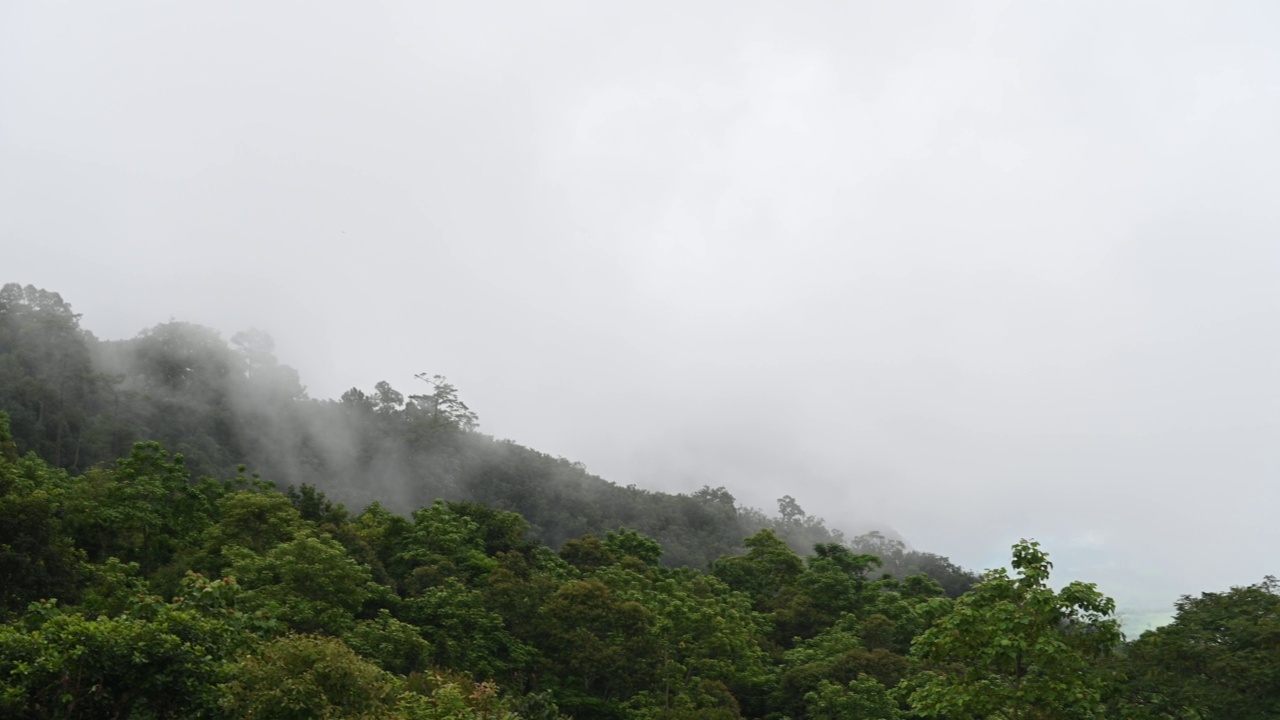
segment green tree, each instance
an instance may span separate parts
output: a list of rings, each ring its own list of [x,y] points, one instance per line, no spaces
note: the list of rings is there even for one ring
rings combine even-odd
[[[662,555],[662,547],[658,542],[631,529],[621,528],[616,532],[608,530],[604,541],[604,545],[612,556],[619,559],[634,557],[644,565],[657,566]]]
[[[354,628],[341,636],[347,645],[364,657],[371,660],[386,670],[402,676],[428,669],[432,655],[432,647],[422,638],[418,628],[394,618],[388,610],[382,609],[375,619],[357,621]]]
[[[230,671],[231,680],[223,685],[222,708],[232,716],[260,720],[299,720],[363,718],[386,718],[392,715],[398,689],[394,677],[361,657],[336,638],[301,635],[288,635],[265,644],[233,666]]]
[[[93,337],[79,327],[79,317],[59,294],[32,287],[9,283],[0,288],[0,406],[10,414],[17,447],[23,452],[35,451],[57,468],[80,469],[97,460],[93,446],[96,427],[93,416],[95,406],[103,401],[107,382],[94,370],[88,347]]]
[[[540,624],[543,631],[542,647],[565,683],[562,706],[572,715],[609,713],[609,705],[593,701],[618,701],[645,687],[654,673],[653,614],[639,602],[621,597],[607,584],[595,577],[564,584],[540,610]]]
[[[867,622],[851,614],[845,614],[834,624],[811,638],[798,642],[794,648],[784,653],[780,676],[770,706],[785,715],[804,716],[811,704],[809,695],[818,691],[822,682],[834,683],[844,693],[847,684],[857,680],[864,675],[886,687],[895,687],[908,670],[908,659],[883,648],[868,649],[863,636]]]
[[[602,540],[597,536],[588,534],[576,539],[569,540],[564,543],[559,551],[559,555],[564,561],[585,573],[613,565],[618,560]]]
[[[651,702],[665,711],[731,710],[736,717],[741,711],[738,695],[750,698],[763,693],[768,680],[767,658],[762,646],[767,624],[766,618],[752,609],[750,599],[744,594],[732,591],[714,576],[668,571],[667,575],[652,583],[637,597],[652,614],[656,656],[654,666],[656,677]]]
[[[502,617],[487,609],[481,592],[465,585],[457,578],[450,577],[423,590],[420,594],[403,602],[401,612],[406,620],[420,628],[432,648],[434,664],[470,673],[483,678],[505,678],[527,667],[533,654],[532,649],[508,632]]]
[[[494,541],[493,536],[502,537],[502,532],[492,533],[492,524],[483,525],[468,514],[467,506],[437,501],[430,506],[413,511],[411,526],[398,526],[393,541],[395,552],[387,563],[387,568],[408,594],[413,594],[453,576],[461,576],[469,580],[479,578],[494,569],[499,563],[485,553],[487,542]],[[479,513],[469,512],[484,520],[493,520]]]
[[[223,556],[229,549],[237,547],[260,553],[291,539],[306,526],[300,514],[287,497],[274,491],[242,490],[223,497],[216,502],[217,521],[202,532],[196,563],[198,569],[218,572],[230,562]]]
[[[296,631],[310,633],[340,633],[354,628],[355,615],[372,595],[372,578],[368,568],[352,560],[341,545],[331,538],[302,531],[288,542],[276,546],[260,555],[242,549],[229,572],[246,588],[241,601],[246,609],[267,613],[278,618]]]
[[[1205,720],[1260,720],[1280,717],[1280,583],[1270,575],[1261,582],[1219,593],[1204,593],[1197,597],[1183,596],[1176,604],[1177,613],[1171,624],[1145,633],[1129,647],[1123,666],[1131,680],[1124,705],[1127,713],[1141,717],[1174,718],[1193,717]]]
[[[427,674],[414,674],[406,685],[409,691],[401,694],[397,706],[398,716],[407,720],[517,720],[523,715],[517,713],[511,700],[502,696],[497,685],[491,681],[475,681],[462,675],[437,671]],[[540,708],[544,711],[538,720],[560,720],[556,707],[543,701]]]
[[[68,498],[67,523],[92,560],[101,562],[108,557],[139,563],[146,574],[172,560],[179,548],[192,544],[211,522],[216,513],[215,500],[223,491],[213,483],[192,484],[181,455],[170,456],[157,442],[137,443],[127,457],[120,459],[113,470],[90,469],[72,485]]]
[[[867,572],[880,565],[879,559],[872,555],[854,553],[845,546],[835,543],[820,543],[814,546],[815,555],[808,558],[808,569],[797,578],[798,595],[776,613],[776,621],[780,630],[794,637],[810,637],[833,623],[844,613],[857,613],[864,607],[868,590]]]
[[[1100,718],[1104,715],[1103,703],[1108,680],[1096,663],[1122,640],[1114,612],[1114,601],[1098,592],[1094,585],[1076,581],[1056,592],[1047,584],[1052,564],[1037,542],[1023,540],[1013,546],[1013,578],[1004,569],[990,570],[980,584],[957,600],[949,612],[914,641],[913,652],[925,669],[908,687],[910,704],[916,713],[928,717],[961,718],[999,718],[1003,720],[1045,720]]]
[[[884,686],[874,679],[863,675],[845,685],[839,685],[826,680],[821,681],[817,689],[804,697],[809,720],[899,720],[905,716]]]
[[[746,539],[743,544],[749,549],[745,555],[723,558],[712,563],[712,572],[732,589],[744,592],[754,600],[758,609],[762,609],[785,588],[792,586],[805,571],[804,561],[781,540],[773,530],[765,529]]]
[[[0,411],[0,461],[10,463],[16,462],[18,458],[18,453],[16,445],[13,440],[10,421],[8,414]]]
[[[209,717],[216,712],[216,684],[224,678],[225,662],[240,645],[239,635],[230,624],[192,608],[143,597],[126,615],[90,619],[78,614],[62,614],[53,601],[36,606],[27,621],[36,626],[28,631],[15,626],[0,626],[0,713],[9,718],[117,718],[128,717],[183,718]]]
[[[72,599],[83,573],[81,567],[83,553],[76,548],[73,538],[65,527],[67,498],[72,482],[64,471],[52,468],[33,454],[19,459],[5,449],[8,444],[7,416],[0,412],[0,618],[20,612],[28,603],[42,598],[57,597]]]
[[[434,391],[428,395],[413,395],[409,398],[415,405],[416,410],[426,416],[433,425],[450,427],[467,432],[475,431],[479,427],[478,415],[474,412],[458,397],[456,388],[442,375],[437,374],[429,376],[425,373],[419,373],[414,377],[431,385]]]
[[[538,624],[539,610],[564,583],[578,573],[548,548],[541,547],[529,556],[510,552],[498,554],[500,566],[484,578],[481,590],[484,606],[501,618],[510,633],[524,643],[534,645],[539,641]]]

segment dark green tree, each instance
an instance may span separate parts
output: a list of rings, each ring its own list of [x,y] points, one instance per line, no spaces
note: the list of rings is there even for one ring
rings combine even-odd
[[[1256,720],[1280,717],[1280,583],[1270,575],[1261,582],[1218,593],[1203,593],[1199,597],[1183,596],[1176,604],[1177,613],[1172,623],[1144,634],[1129,647],[1123,666],[1131,681],[1122,708],[1133,717]]]

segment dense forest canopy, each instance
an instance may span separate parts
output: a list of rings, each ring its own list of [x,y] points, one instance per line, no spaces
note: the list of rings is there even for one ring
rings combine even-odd
[[[1179,600],[1173,623],[1127,642],[1120,633],[1114,602],[1091,583],[1054,587],[1048,551],[1032,540],[1014,545],[1010,566],[978,576],[877,533],[847,539],[784,495],[775,516],[740,506],[725,486],[672,495],[610,484],[571,462],[481,434],[478,419],[444,376],[422,376],[416,393],[406,394],[384,382],[333,401],[309,398],[295,371],[277,362],[268,336],[246,331],[226,341],[206,327],[171,321],[125,341],[98,341],[57,293],[11,284],[0,290],[0,682],[0,715],[17,718],[489,718],[766,719],[1014,718],[1256,719],[1280,717],[1280,588],[1275,579]]]

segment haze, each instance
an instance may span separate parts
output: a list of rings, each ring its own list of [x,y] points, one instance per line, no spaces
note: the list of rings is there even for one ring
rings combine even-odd
[[[489,433],[575,460],[616,483],[681,492],[723,483],[745,503],[768,508],[785,492],[838,528],[892,527],[912,544],[976,569],[1002,564],[1013,540],[1035,536],[1053,553],[1059,580],[1088,579],[1116,598],[1132,627],[1160,620],[1178,595],[1256,582],[1276,567],[1280,412],[1280,175],[1280,7],[1272,3],[232,3],[6,3],[0,10],[0,277],[61,292],[100,338],[122,338],[174,317],[231,332],[258,326],[318,398],[384,379],[412,391],[416,372],[447,374]]]

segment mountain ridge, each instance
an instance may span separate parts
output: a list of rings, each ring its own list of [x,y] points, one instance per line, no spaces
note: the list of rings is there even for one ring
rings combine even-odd
[[[955,597],[977,578],[942,556],[913,550],[891,533],[874,532],[850,538],[808,513],[789,494],[780,498],[776,517],[738,503],[727,487],[706,485],[689,493],[668,493],[621,485],[592,474],[578,463],[479,432],[478,419],[445,376],[417,376],[425,382],[419,393],[403,393],[382,380],[369,392],[353,387],[336,400],[309,398],[296,370],[278,361],[270,335],[254,329],[236,333],[228,340],[215,330],[190,322],[172,321],[152,327],[127,340],[101,340],[79,325],[79,317],[59,293],[11,283],[0,289],[0,408],[9,413],[19,451],[34,451],[53,465],[75,472],[126,455],[134,441],[154,440],[182,455],[194,476],[228,477],[239,471],[264,477],[282,487],[314,486],[335,501],[360,509],[374,502],[403,515],[440,499],[472,502],[519,513],[529,521],[534,539],[555,547],[580,536],[631,527],[661,542],[664,564],[705,568],[712,559],[741,551],[741,540],[764,528],[774,529],[795,551],[806,552],[818,543],[838,542],[883,557],[886,573],[901,577],[924,571]]]

